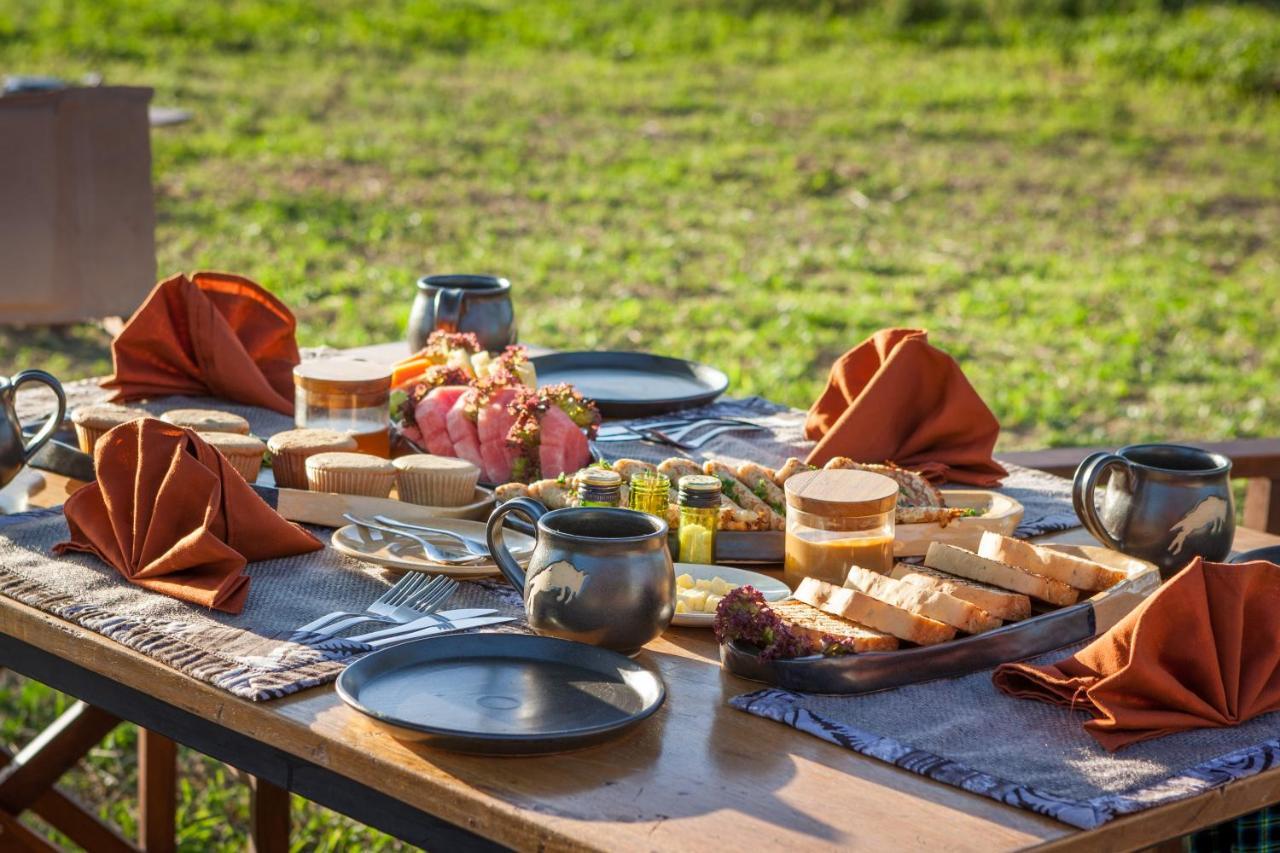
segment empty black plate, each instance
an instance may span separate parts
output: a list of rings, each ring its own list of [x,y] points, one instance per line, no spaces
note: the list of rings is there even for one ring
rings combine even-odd
[[[645,353],[613,351],[558,352],[530,359],[535,366],[540,386],[570,382],[586,397],[595,401],[605,417],[627,418],[661,414],[712,402],[728,388],[728,378],[724,373],[712,367],[675,358]]]
[[[515,634],[483,633],[440,637],[408,642],[374,652],[352,664],[338,678],[336,691],[345,703],[390,729],[396,737],[454,751],[488,754],[545,754],[583,747],[600,742],[652,715],[663,703],[666,689],[657,675],[629,658],[608,650],[555,638]]]

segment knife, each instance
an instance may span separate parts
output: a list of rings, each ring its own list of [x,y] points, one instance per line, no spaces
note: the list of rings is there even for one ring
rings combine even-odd
[[[429,627],[413,632],[375,640],[367,643],[375,648],[380,648],[406,641],[455,632],[471,628],[504,623],[514,621],[514,617],[493,616],[463,620],[446,625],[438,625]]]
[[[81,481],[90,482],[95,479],[93,457],[77,448],[53,438],[40,448],[27,464],[34,468],[48,471]]]
[[[405,633],[435,625],[449,625],[474,618],[493,616],[497,614],[497,609],[470,609],[446,611],[422,616],[411,621],[352,636],[347,639],[363,642],[401,633]]]

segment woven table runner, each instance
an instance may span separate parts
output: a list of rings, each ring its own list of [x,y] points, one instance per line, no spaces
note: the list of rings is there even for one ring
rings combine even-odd
[[[860,696],[807,695],[771,688],[731,698],[730,707],[791,726],[835,744],[941,782],[1088,830],[1114,818],[1192,796],[1280,764],[1280,712],[1266,715],[1232,728],[1202,729],[1138,743],[1111,755],[1081,728],[1087,714],[1033,701],[1011,698],[995,690],[991,670]],[[1034,664],[1055,661],[1085,646],[1083,642],[1033,659]]]
[[[334,680],[344,667],[372,648],[362,643],[292,630],[332,611],[361,611],[399,577],[395,574],[345,556],[328,547],[318,552],[249,564],[250,591],[244,611],[235,616],[198,607],[127,583],[114,569],[90,555],[74,553],[54,558],[50,548],[69,534],[60,509],[0,518],[0,593],[109,638],[199,680],[253,701],[271,699]],[[525,631],[521,597],[501,578],[462,583],[445,608],[493,608],[517,621],[482,630]],[[327,541],[329,529],[310,528],[320,538]],[[380,626],[374,623],[356,628],[354,632],[373,630]]]

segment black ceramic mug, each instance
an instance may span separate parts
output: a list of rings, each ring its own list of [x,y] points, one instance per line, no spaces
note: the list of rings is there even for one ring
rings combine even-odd
[[[510,292],[511,285],[505,278],[483,275],[438,275],[424,277],[417,282],[418,292],[412,307],[408,327],[408,339],[411,349],[416,352],[424,346],[428,337],[433,331],[468,332],[475,335],[484,349],[492,353],[500,351],[517,341],[517,329]]]
[[[0,376],[0,488],[11,481],[21,469],[52,436],[61,424],[65,413],[66,401],[63,390],[57,380],[46,372],[35,369],[27,369],[9,378]],[[15,411],[16,391],[22,384],[35,383],[47,385],[55,394],[57,402],[56,410],[36,434],[26,442]]]
[[[1157,565],[1163,578],[1168,579],[1197,555],[1216,562],[1225,559],[1230,552],[1235,530],[1234,504],[1229,479],[1231,462],[1226,456],[1190,447],[1165,444],[1140,444],[1122,448],[1115,453],[1098,452],[1083,460],[1075,474],[1073,488],[1074,508],[1087,530],[1106,546]],[[1112,473],[1099,511],[1094,497],[1098,482],[1107,470]]]

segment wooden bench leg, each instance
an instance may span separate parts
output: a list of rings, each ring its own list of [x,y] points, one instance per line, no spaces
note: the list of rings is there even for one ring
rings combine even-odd
[[[176,773],[177,747],[174,741],[144,728],[139,728],[138,751],[139,843],[147,853],[172,853],[176,847],[175,823],[176,811]]]
[[[115,718],[95,709],[93,713],[84,712],[77,706],[68,711],[16,757],[0,748],[0,776],[0,797],[7,791],[12,804],[27,802],[32,787],[36,797],[25,805],[50,825],[87,850],[109,853],[131,853],[137,849],[110,826],[101,821],[82,805],[53,787],[53,781],[81,757],[116,726]],[[16,820],[21,810],[0,805],[0,849],[54,849]],[[47,757],[43,751],[44,747],[53,750]]]
[[[1244,516],[1244,526],[1253,529],[1260,530],[1270,533],[1280,533],[1280,480],[1261,478],[1254,478],[1247,481]]]
[[[0,772],[0,808],[12,815],[16,815],[28,808],[68,770],[73,766],[120,723],[120,719],[100,709],[78,701],[14,757],[10,765]]]
[[[251,798],[251,849],[257,853],[288,853],[290,829],[290,796],[288,791],[256,777],[249,776]]]

